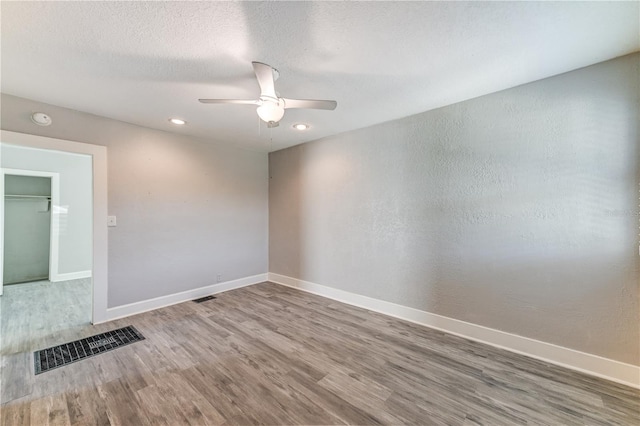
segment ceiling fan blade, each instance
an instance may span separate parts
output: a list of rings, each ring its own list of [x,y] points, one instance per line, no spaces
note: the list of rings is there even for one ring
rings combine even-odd
[[[257,100],[247,100],[225,99],[199,99],[199,102],[207,104],[240,104],[255,105],[259,105],[261,101]]]
[[[253,68],[261,90],[261,96],[266,96],[277,99],[274,83],[274,77],[273,68],[266,64],[259,62],[252,62]]]
[[[313,109],[334,110],[337,106],[337,102],[333,100],[310,100],[294,99],[290,99],[284,98],[285,109],[298,108]]]

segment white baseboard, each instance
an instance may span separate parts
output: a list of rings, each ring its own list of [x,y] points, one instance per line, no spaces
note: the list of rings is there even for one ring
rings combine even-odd
[[[269,272],[268,277],[269,281],[377,312],[439,330],[516,353],[629,386],[640,389],[640,367],[610,359],[533,339],[474,324],[400,305],[301,280]]]
[[[93,275],[91,269],[86,271],[82,271],[70,273],[59,273],[49,278],[51,282],[54,282],[66,281],[85,278],[89,278]]]
[[[100,322],[105,322],[137,314],[183,302],[206,296],[215,294],[267,281],[268,273],[264,273],[235,280],[211,285],[155,298],[107,309],[107,319]]]

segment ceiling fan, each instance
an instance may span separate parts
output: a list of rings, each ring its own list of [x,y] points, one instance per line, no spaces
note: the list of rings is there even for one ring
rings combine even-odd
[[[299,108],[306,109],[313,109],[334,110],[337,106],[337,102],[333,100],[311,100],[282,98],[275,90],[275,82],[279,76],[279,72],[274,68],[266,64],[259,62],[252,62],[253,68],[261,90],[261,94],[257,100],[217,99],[198,99],[202,103],[211,104],[215,103],[224,104],[236,104],[257,105],[257,113],[260,118],[268,124],[268,128],[277,127],[280,121],[284,115],[285,109]]]

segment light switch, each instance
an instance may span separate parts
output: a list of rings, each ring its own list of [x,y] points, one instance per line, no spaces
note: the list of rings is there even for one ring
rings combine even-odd
[[[110,227],[116,227],[116,216],[108,216],[107,219],[107,226]]]

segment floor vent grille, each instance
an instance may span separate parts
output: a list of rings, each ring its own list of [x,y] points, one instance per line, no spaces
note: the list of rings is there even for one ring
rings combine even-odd
[[[59,367],[121,347],[145,339],[132,325],[122,328],[98,334],[93,336],[34,352],[34,366],[36,375]]]
[[[201,297],[203,298],[194,299],[193,302],[198,303],[200,303],[211,300],[216,299],[216,298],[217,297],[209,295],[211,296]]]

